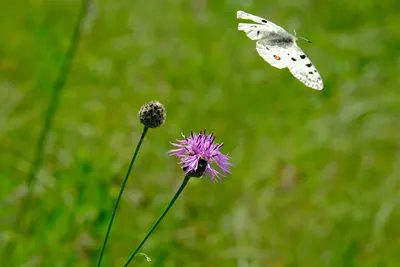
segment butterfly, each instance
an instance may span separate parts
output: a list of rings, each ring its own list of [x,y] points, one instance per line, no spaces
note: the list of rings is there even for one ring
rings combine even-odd
[[[280,69],[287,68],[299,80],[307,86],[317,90],[323,90],[323,82],[319,73],[305,54],[296,44],[298,37],[289,33],[279,26],[267,20],[257,16],[249,14],[243,11],[237,11],[237,18],[251,20],[260,24],[242,23],[238,24],[238,31],[244,31],[251,40],[257,40],[256,45],[256,49],[259,55],[266,61],[273,66]]]

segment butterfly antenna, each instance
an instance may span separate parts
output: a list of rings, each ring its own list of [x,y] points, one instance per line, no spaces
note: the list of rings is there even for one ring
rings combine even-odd
[[[295,37],[299,38],[297,39],[302,39],[310,43],[313,43],[311,41],[303,37],[297,37],[297,33],[296,33],[295,29],[293,29]]]
[[[297,38],[302,39],[310,43],[313,43],[311,41],[303,37],[299,37]]]

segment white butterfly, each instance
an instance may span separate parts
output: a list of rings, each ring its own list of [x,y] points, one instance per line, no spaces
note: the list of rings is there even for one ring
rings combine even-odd
[[[279,26],[263,18],[249,14],[243,11],[237,11],[237,18],[251,20],[260,24],[240,23],[238,25],[238,30],[244,31],[251,40],[257,40],[256,49],[261,57],[270,64],[278,69],[289,68],[290,72],[299,80],[306,85],[314,89],[319,90],[323,90],[323,82],[321,76],[302,50],[297,46],[296,42],[299,38],[289,33]]]

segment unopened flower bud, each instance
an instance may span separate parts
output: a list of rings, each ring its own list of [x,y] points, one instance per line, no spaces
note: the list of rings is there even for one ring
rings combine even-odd
[[[164,107],[160,102],[156,101],[151,101],[141,107],[140,112],[139,110],[140,121],[144,126],[150,128],[154,128],[158,127],[164,123],[166,118],[166,111]]]

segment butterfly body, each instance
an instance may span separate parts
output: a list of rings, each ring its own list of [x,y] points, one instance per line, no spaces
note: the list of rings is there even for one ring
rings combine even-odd
[[[281,37],[277,36],[277,38],[265,39],[264,40],[269,42],[265,42],[272,46],[277,46],[281,47],[288,48],[292,46],[294,45],[292,44],[296,44],[296,43],[295,39],[291,36],[286,37],[282,36]]]
[[[323,89],[323,82],[321,76],[303,51],[298,47],[296,42],[298,38],[277,25],[263,18],[249,14],[243,11],[237,11],[237,18],[242,19],[249,19],[259,24],[243,23],[239,23],[237,30],[244,31],[249,38],[256,41],[256,50],[263,59],[273,66],[280,69],[287,68],[296,78],[309,87],[318,90]]]

